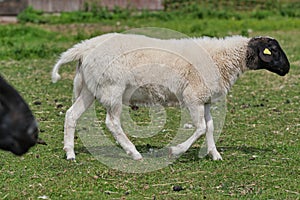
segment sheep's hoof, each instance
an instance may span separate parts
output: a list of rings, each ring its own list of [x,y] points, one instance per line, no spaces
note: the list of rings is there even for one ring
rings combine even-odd
[[[194,128],[193,124],[187,123],[185,123],[183,127],[185,129],[193,129]]]
[[[183,153],[184,153],[184,152],[180,146],[178,144],[177,146],[173,146],[169,148],[169,158],[176,157],[177,157]]]
[[[73,149],[68,147],[65,147],[64,149],[66,153],[67,160],[75,161],[75,153]]]
[[[73,155],[68,154],[66,155],[67,159],[67,160],[71,161],[75,161],[75,155],[71,154]]]
[[[214,161],[219,160],[223,160],[221,156],[217,156],[219,157],[213,157],[213,159]]]
[[[76,162],[75,158],[67,158],[68,161],[72,162]]]
[[[209,150],[209,155],[211,155],[213,160],[222,160],[222,157],[219,152],[215,149],[214,149],[210,151]]]
[[[142,155],[139,153],[137,154],[132,154],[132,156],[133,160],[140,161],[144,160],[143,159]]]

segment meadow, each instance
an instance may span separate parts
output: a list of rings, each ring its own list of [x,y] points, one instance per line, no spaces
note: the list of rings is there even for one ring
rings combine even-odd
[[[147,11],[128,13],[128,10],[116,9],[112,11],[92,6],[90,10],[51,16],[29,8],[19,15],[19,24],[0,24],[0,63],[1,74],[19,91],[30,106],[39,123],[41,137],[47,145],[40,144],[33,147],[25,156],[17,157],[8,152],[0,151],[0,199],[211,199],[300,199],[300,159],[299,155],[300,145],[299,137],[300,127],[300,30],[299,3],[294,3],[291,7],[286,4],[280,9],[260,9],[244,10],[233,12],[225,7],[214,11],[189,5],[182,12],[175,7],[169,7],[170,10],[153,12]],[[198,153],[202,140],[193,145],[191,149],[167,167],[147,173],[127,173],[113,169],[100,162],[88,152],[78,136],[75,141],[76,162],[67,161],[62,149],[64,116],[72,101],[72,82],[75,71],[75,63],[64,66],[61,71],[62,80],[52,85],[50,73],[60,53],[81,40],[108,32],[120,32],[141,27],[158,27],[172,29],[193,37],[205,35],[219,37],[234,35],[254,36],[267,35],[277,39],[286,53],[291,63],[291,69],[288,75],[281,77],[266,71],[249,71],[240,78],[227,96],[227,110],[225,124],[217,144],[224,161],[212,161],[209,157],[199,158]],[[174,135],[178,128],[178,110],[169,107],[167,122],[162,133],[152,139],[141,140],[132,138],[138,149],[146,151],[151,145],[160,147]],[[133,118],[141,124],[149,119],[147,109],[132,111]],[[173,186],[182,187],[181,191],[175,191]],[[100,108],[100,115],[104,115],[104,110]]]

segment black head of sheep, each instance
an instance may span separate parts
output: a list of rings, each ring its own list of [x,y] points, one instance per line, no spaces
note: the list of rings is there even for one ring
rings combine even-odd
[[[11,86],[0,76],[0,149],[6,150],[11,152],[17,155],[21,155],[27,152],[29,148],[35,145],[37,141],[38,135],[38,128],[37,123],[31,111],[26,103],[16,90]]]
[[[275,73],[281,76],[282,76],[286,75],[289,71],[290,67],[290,64],[285,53],[284,52],[277,41],[275,39],[267,37],[255,37],[250,40],[248,44],[247,59],[246,61],[247,63],[248,68],[256,70],[257,69],[265,69]]]

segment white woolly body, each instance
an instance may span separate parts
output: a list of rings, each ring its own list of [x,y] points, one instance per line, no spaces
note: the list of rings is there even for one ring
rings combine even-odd
[[[97,37],[78,44],[64,53],[53,69],[51,81],[55,82],[60,78],[58,71],[62,64],[78,60],[78,65],[74,83],[75,102],[66,114],[65,125],[64,148],[68,159],[75,159],[74,146],[74,133],[77,120],[96,98],[107,108],[106,124],[115,138],[127,153],[137,160],[142,159],[141,155],[127,137],[121,128],[120,115],[122,108],[122,103],[131,104],[152,104],[159,103],[165,105],[175,104],[179,102],[188,108],[195,126],[196,130],[190,138],[181,144],[170,148],[170,154],[175,155],[183,153],[202,135],[206,133],[208,152],[214,160],[223,159],[215,147],[213,136],[213,124],[210,112],[210,103],[221,95],[226,94],[238,77],[247,69],[245,60],[247,51],[247,45],[250,39],[238,36],[221,39],[209,38],[179,39],[163,40],[137,35],[113,34],[113,33]]]
[[[112,33],[90,39],[76,45],[61,56],[61,61],[54,67],[53,74],[53,82],[57,81],[59,77],[57,72],[61,64],[75,60],[81,60],[81,65],[78,73],[81,73],[88,88],[101,102],[105,104],[105,97],[107,92],[115,93],[112,89],[113,84],[118,87],[113,89],[125,90],[123,98],[124,103],[130,99],[131,103],[140,104],[151,104],[156,102],[166,104],[176,104],[178,100],[193,102],[198,101],[205,103],[211,101],[213,97],[226,94],[241,73],[245,71],[245,56],[247,43],[250,39],[238,36],[223,39],[207,38],[182,39],[180,40],[161,40],[138,35],[128,35]],[[185,90],[195,94],[188,99],[181,99]],[[106,88],[110,88],[109,92]]]

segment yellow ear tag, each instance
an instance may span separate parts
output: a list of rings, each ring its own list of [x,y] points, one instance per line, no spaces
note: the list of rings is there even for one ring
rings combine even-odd
[[[267,48],[265,48],[263,52],[265,55],[271,55],[271,51]]]

